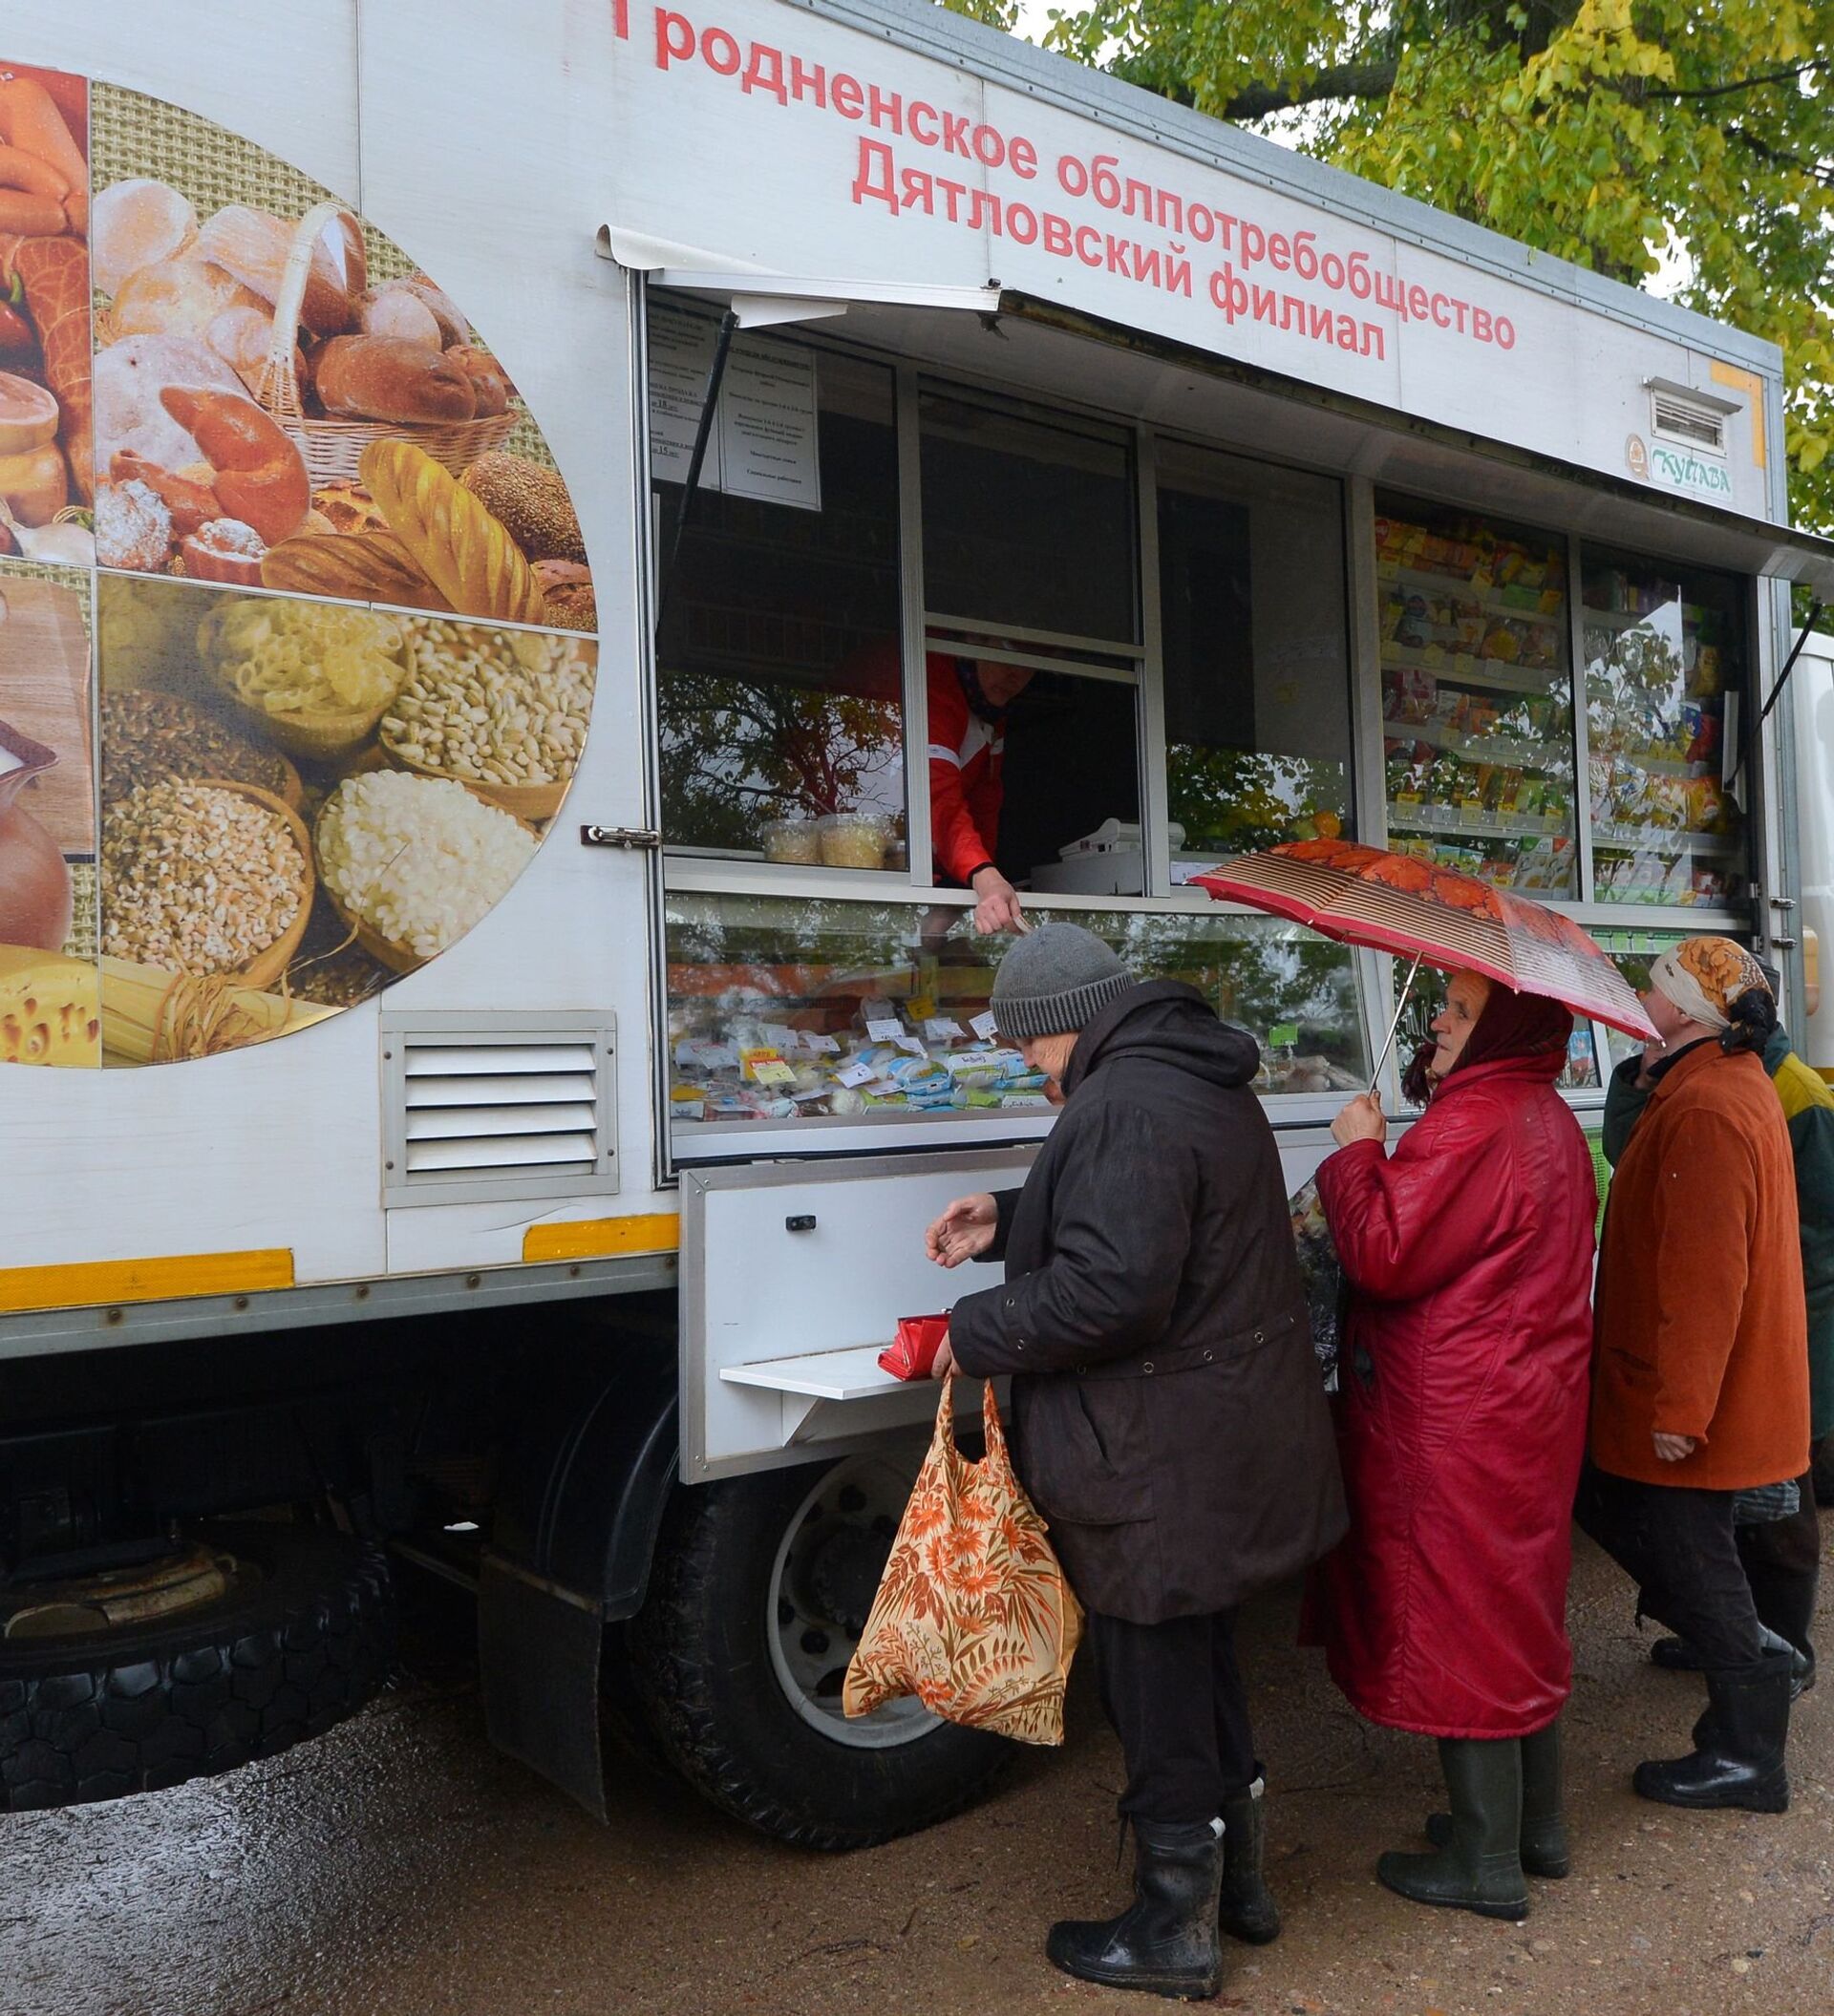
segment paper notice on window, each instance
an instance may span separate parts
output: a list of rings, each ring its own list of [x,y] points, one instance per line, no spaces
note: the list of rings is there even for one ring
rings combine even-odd
[[[687,477],[715,349],[716,324],[659,302],[650,306],[648,328],[650,466],[652,478],[683,484]],[[700,479],[702,487],[714,491],[721,487],[719,429],[712,430]]]
[[[721,486],[731,494],[815,511],[821,510],[817,416],[817,377],[814,352],[784,345],[735,342],[719,401],[718,419],[722,464]]]

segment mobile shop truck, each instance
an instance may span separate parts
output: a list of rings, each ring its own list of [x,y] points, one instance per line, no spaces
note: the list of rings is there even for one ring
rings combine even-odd
[[[1192,890],[1198,867],[1291,836],[1354,834],[1567,905],[1627,963],[1708,926],[1795,965],[1791,709],[1759,718],[1790,647],[1789,583],[1834,583],[1834,547],[1788,528],[1776,350],[935,10],[903,0],[215,4],[13,9],[0,58],[0,1086],[9,1176],[0,1256],[0,1780],[13,1808],[103,1797],[228,1767],[323,1729],[360,1701],[391,1656],[387,1548],[473,1586],[492,1736],[600,1812],[604,1696],[721,1806],[787,1839],[843,1847],[932,1820],[974,1794],[1002,1748],[906,1705],[847,1724],[839,1696],[934,1403],[876,1366],[894,1321],[993,1277],[931,1270],[921,1231],[951,1196],[1019,1178],[1052,1112],[986,1013],[996,953],[932,853],[970,760],[1004,754],[1004,806],[986,844],[1033,916],[1081,920],[1147,973],[1184,977],[1262,1043],[1265,1102],[1296,1186],[1377,1048],[1393,996],[1388,966]],[[1027,675],[1000,728],[931,721],[992,668]],[[1568,1061],[1571,1098],[1595,1104],[1615,1037],[1582,1028]]]

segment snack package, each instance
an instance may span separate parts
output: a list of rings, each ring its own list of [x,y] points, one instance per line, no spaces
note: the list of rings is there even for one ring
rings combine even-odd
[[[929,1378],[942,1340],[948,1333],[949,1318],[948,1313],[900,1318],[892,1344],[879,1353],[878,1362],[881,1368],[898,1379],[911,1381]]]

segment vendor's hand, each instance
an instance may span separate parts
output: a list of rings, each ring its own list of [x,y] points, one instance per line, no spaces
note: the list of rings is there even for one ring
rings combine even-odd
[[[1697,1446],[1694,1437],[1653,1431],[1652,1438],[1656,1457],[1665,1462],[1680,1461],[1691,1455]]]
[[[940,1381],[956,1369],[950,1337],[946,1333],[939,1346],[931,1366],[929,1375],[931,1379]]]
[[[1341,1147],[1363,1140],[1385,1142],[1387,1124],[1378,1096],[1371,1091],[1359,1094],[1345,1105],[1332,1124],[1332,1135]]]
[[[1023,928],[1020,899],[1013,884],[994,867],[989,866],[977,871],[970,883],[978,899],[973,917],[975,930],[982,936],[1006,931],[1017,932]]]
[[[937,1264],[949,1269],[982,1254],[992,1244],[997,1227],[997,1207],[992,1195],[984,1193],[955,1199],[928,1229],[926,1240],[928,1256]]]

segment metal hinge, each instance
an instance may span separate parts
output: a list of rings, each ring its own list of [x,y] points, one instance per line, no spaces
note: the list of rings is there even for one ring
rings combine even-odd
[[[1785,950],[1795,949],[1801,941],[1793,936],[1779,936],[1773,935],[1769,942],[1773,949]]]
[[[1797,906],[1795,900],[1784,896],[1774,896],[1770,898],[1770,906],[1776,909],[1785,911],[1792,910]]]
[[[659,832],[646,829],[609,828],[595,824],[585,824],[579,829],[582,845],[630,850],[643,849],[651,850],[660,848],[663,839]]]

